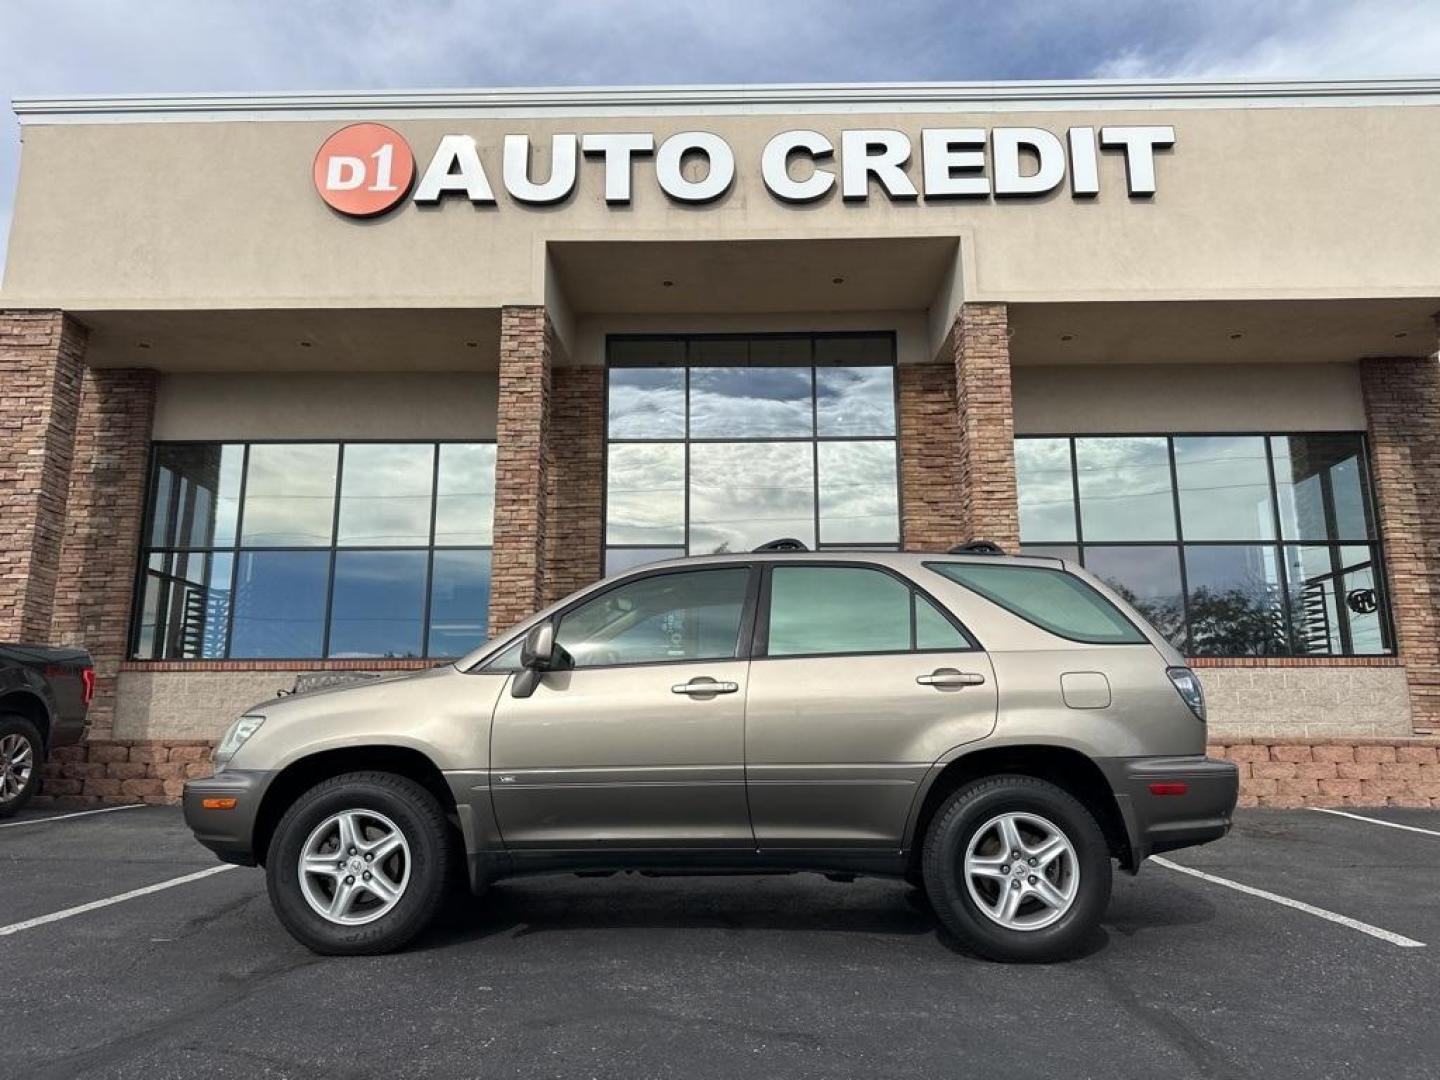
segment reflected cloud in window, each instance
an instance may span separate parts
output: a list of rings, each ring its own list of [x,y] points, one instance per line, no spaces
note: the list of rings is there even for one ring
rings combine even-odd
[[[337,543],[342,546],[426,546],[430,541],[431,495],[434,483],[435,447],[429,444],[352,444],[346,447],[342,463],[341,494]]]
[[[691,445],[689,549],[694,554],[748,551],[776,537],[794,537],[812,548],[815,544],[813,451],[809,443],[696,443]]]
[[[807,437],[813,434],[812,377],[810,367],[726,367],[704,368],[697,367],[690,370],[690,437],[697,438]]]

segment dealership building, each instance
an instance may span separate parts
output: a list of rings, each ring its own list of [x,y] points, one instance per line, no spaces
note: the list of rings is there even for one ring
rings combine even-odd
[[[1433,740],[1440,713],[1440,218],[1430,180],[1440,171],[1440,80],[1332,83],[1088,83],[576,89],[16,100],[24,147],[0,302],[0,639],[85,644],[99,675],[89,746],[51,769],[50,793],[89,799],[171,797],[198,753],[243,708],[316,671],[388,672],[429,667],[608,572],[679,554],[745,550],[782,536],[825,550],[870,547],[942,550],[971,538],[1078,560],[1129,598],[1193,660],[1209,694],[1213,741],[1256,766],[1247,791],[1264,800],[1440,801]]]

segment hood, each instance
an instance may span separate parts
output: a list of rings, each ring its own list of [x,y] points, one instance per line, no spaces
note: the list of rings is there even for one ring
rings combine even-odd
[[[242,715],[258,714],[270,717],[299,711],[323,699],[328,703],[340,695],[352,695],[358,704],[360,695],[397,684],[442,676],[456,671],[453,663],[443,663],[427,669],[373,675],[361,672],[328,672],[320,674],[337,676],[336,683],[298,692],[285,692],[273,697],[264,699],[244,709]],[[342,681],[347,674],[357,676],[351,681]],[[304,677],[297,676],[297,685]]]

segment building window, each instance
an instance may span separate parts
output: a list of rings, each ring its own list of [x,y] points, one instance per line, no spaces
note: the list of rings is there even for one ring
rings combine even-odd
[[[489,603],[495,459],[494,443],[157,443],[154,447],[131,657],[138,659],[442,658],[462,655],[485,639]]]
[[[750,335],[612,337],[608,343],[605,573],[685,554],[748,551],[769,540],[791,536],[812,548],[897,547],[900,541],[894,340],[891,334]]]
[[[1383,655],[1393,652],[1363,438],[1361,433],[1023,437],[1016,440],[1022,552],[1076,559],[1127,599],[1176,646],[1194,657]]]

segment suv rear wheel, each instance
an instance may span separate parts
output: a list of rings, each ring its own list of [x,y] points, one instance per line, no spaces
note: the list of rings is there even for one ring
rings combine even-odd
[[[1098,926],[1110,897],[1112,874],[1109,851],[1101,828],[1086,807],[1063,789],[1031,776],[1007,775],[978,780],[955,790],[937,810],[925,837],[923,859],[925,887],[935,911],[948,930],[979,955],[1001,961],[1046,962],[1074,956]]]
[[[0,819],[12,816],[28,802],[38,787],[43,744],[39,732],[30,721],[18,715],[0,715]]]
[[[428,791],[408,778],[384,772],[357,772],[334,777],[305,792],[285,813],[272,840],[266,866],[268,891],[275,911],[291,935],[317,953],[332,955],[363,955],[389,952],[405,945],[431,922],[445,900],[450,872],[451,851],[447,823],[440,805]]]

